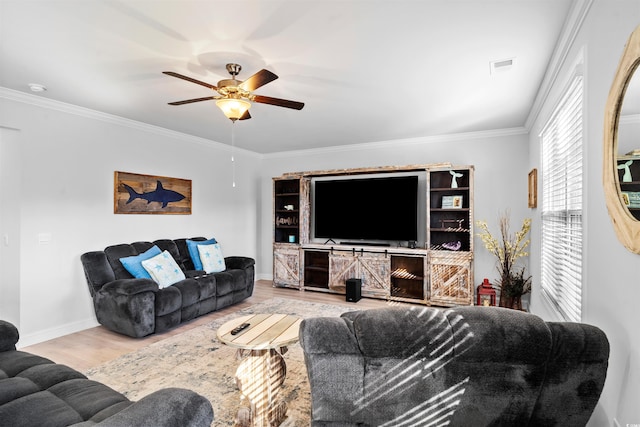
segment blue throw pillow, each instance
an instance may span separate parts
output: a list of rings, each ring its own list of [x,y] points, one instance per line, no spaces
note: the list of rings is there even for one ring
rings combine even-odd
[[[151,277],[142,265],[142,261],[149,259],[162,253],[158,246],[154,245],[154,246],[139,255],[120,258],[120,261],[124,267],[133,277],[138,278],[146,278],[151,279]]]
[[[202,241],[186,240],[188,250],[192,261],[194,265],[194,270],[204,270],[200,257],[200,255],[197,246],[200,245],[205,245],[216,244],[217,242],[215,238],[211,238],[213,239]]]

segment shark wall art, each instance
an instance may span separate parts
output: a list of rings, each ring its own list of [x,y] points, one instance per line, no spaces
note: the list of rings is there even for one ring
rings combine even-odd
[[[114,176],[114,213],[119,214],[191,214],[191,180],[138,174],[115,171]]]

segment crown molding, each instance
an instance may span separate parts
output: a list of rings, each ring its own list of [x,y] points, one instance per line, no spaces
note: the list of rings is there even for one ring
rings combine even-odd
[[[439,135],[373,142],[346,145],[338,146],[287,151],[267,154],[262,155],[264,159],[272,159],[287,158],[303,156],[329,154],[389,148],[397,149],[401,146],[411,146],[447,142],[464,141],[528,134],[529,130],[523,127],[516,127],[510,128],[482,131]]]
[[[70,114],[101,121],[130,128],[137,130],[175,139],[179,139],[181,143],[187,142],[217,148],[229,152],[240,152],[245,155],[257,158],[261,158],[260,154],[253,151],[231,146],[215,141],[171,130],[157,126],[90,109],[83,107],[30,94],[0,86],[0,97],[9,100]]]
[[[594,0],[575,0],[572,4],[570,12],[566,20],[541,84],[529,114],[525,123],[525,128],[530,131],[548,98],[552,88],[558,79],[560,72],[568,57],[568,55],[573,45]]]

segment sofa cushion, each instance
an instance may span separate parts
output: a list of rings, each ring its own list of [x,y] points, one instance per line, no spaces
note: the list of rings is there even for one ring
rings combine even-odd
[[[202,267],[206,273],[211,273],[224,271],[226,268],[225,262],[220,245],[217,242],[216,244],[204,245],[199,245],[197,246],[200,258],[202,265]]]
[[[89,419],[94,415],[114,405],[124,402],[128,400],[125,396],[117,392],[104,384],[94,381],[85,379],[74,379],[57,384],[47,389],[52,393],[60,398],[77,411],[84,420]]]
[[[162,251],[168,251],[182,270],[185,271],[186,269],[183,262],[183,257],[179,250],[178,246],[173,240],[167,239],[154,240],[153,244],[157,245]]]
[[[233,269],[228,269],[223,273],[229,274],[232,278],[232,290],[235,291],[246,290],[246,274],[245,270]]]
[[[0,406],[17,399],[40,391],[40,388],[30,380],[25,378],[13,377],[15,378],[8,378],[0,379]]]
[[[233,276],[226,271],[224,272],[212,273],[215,277],[216,281],[216,296],[220,296],[230,294],[233,292]]]
[[[212,239],[202,241],[198,241],[190,239],[186,240],[187,248],[192,262],[195,270],[204,270],[201,261],[199,252],[197,248],[199,245],[203,245],[214,244],[218,241],[214,238],[210,238]]]
[[[178,282],[171,286],[171,288],[175,288],[179,290],[182,299],[180,308],[185,307],[192,305],[197,302],[201,299],[200,293],[199,282],[200,279],[197,280],[192,278],[189,278]]]
[[[145,261],[158,255],[162,252],[159,247],[154,245],[148,250],[137,255],[120,258],[120,261],[127,271],[135,278],[147,278],[151,279],[151,276],[142,265],[142,261]]]
[[[18,377],[28,379],[39,387],[40,390],[45,390],[55,385],[69,380],[78,379],[87,379],[84,375],[68,366],[51,363],[49,364],[43,364],[34,366],[18,374]]]
[[[121,258],[125,257],[138,255],[139,253],[131,244],[120,244],[118,245],[113,245],[105,248],[104,252],[113,271],[115,279],[134,278],[124,267],[120,261]]]
[[[20,373],[34,366],[42,364],[50,364],[54,362],[46,358],[29,353],[18,351],[7,351],[5,352],[0,352],[0,371],[4,372],[6,377],[15,377]]]
[[[82,422],[83,420],[79,413],[63,400],[49,391],[41,391],[24,396],[0,406],[0,420],[10,420],[11,427],[22,427],[45,426],[60,427]],[[43,419],[43,414],[46,414],[46,419]]]
[[[173,240],[178,250],[180,259],[175,260],[183,265],[185,272],[196,270],[190,255],[187,244],[187,240],[200,241],[204,241],[208,239],[204,237],[194,237],[190,238],[181,238]]]
[[[142,265],[149,274],[153,280],[157,282],[160,288],[166,287],[185,279],[186,277],[184,273],[169,252],[165,250],[160,254],[146,260],[142,260]]]
[[[429,310],[425,307],[408,310],[398,307],[394,307],[384,310],[379,310],[369,313],[364,311],[345,313],[341,316],[352,321],[353,332],[358,342],[362,353],[364,357],[382,358],[389,357],[401,358],[408,357],[429,357],[444,342],[450,342],[452,337],[448,322],[443,310]],[[438,331],[440,339],[434,341],[432,336],[423,334],[425,330]],[[372,329],[379,332],[376,334],[371,334]]]

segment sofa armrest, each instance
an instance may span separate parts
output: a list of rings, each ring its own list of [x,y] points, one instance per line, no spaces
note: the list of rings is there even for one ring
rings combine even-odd
[[[595,409],[603,389],[607,373],[610,350],[609,342],[604,332],[595,326],[581,323],[563,322],[547,322],[552,335],[552,348],[549,356],[545,378],[534,411],[530,420],[530,425],[549,425],[551,419],[554,425],[586,425]]]
[[[339,318],[318,317],[305,319],[301,322],[299,332],[300,344],[303,350],[305,363],[311,390],[312,426],[350,426],[349,422],[360,423],[364,422],[359,414],[362,408],[360,403],[364,396],[365,360],[360,351],[357,340],[351,331],[347,319]]]
[[[252,258],[240,256],[233,256],[229,257],[225,257],[225,263],[227,269],[246,269],[254,265],[255,265],[255,260]]]
[[[149,291],[156,292],[159,290],[158,284],[154,281],[150,279],[137,279],[120,279],[107,283],[101,288],[100,292],[105,293],[125,295],[133,295]]]
[[[319,317],[317,318],[303,319],[299,329],[299,341],[305,353],[309,355],[314,354],[350,354],[362,356],[358,343],[348,324],[348,320],[337,317]]]
[[[19,333],[16,327],[11,323],[0,319],[0,351],[5,351],[16,350],[16,345],[19,339]]]
[[[202,396],[190,390],[179,388],[165,388],[148,395],[121,411],[95,425],[102,427],[154,426],[155,427],[180,427],[184,426],[197,427],[210,427],[214,416],[213,409],[210,402]]]

